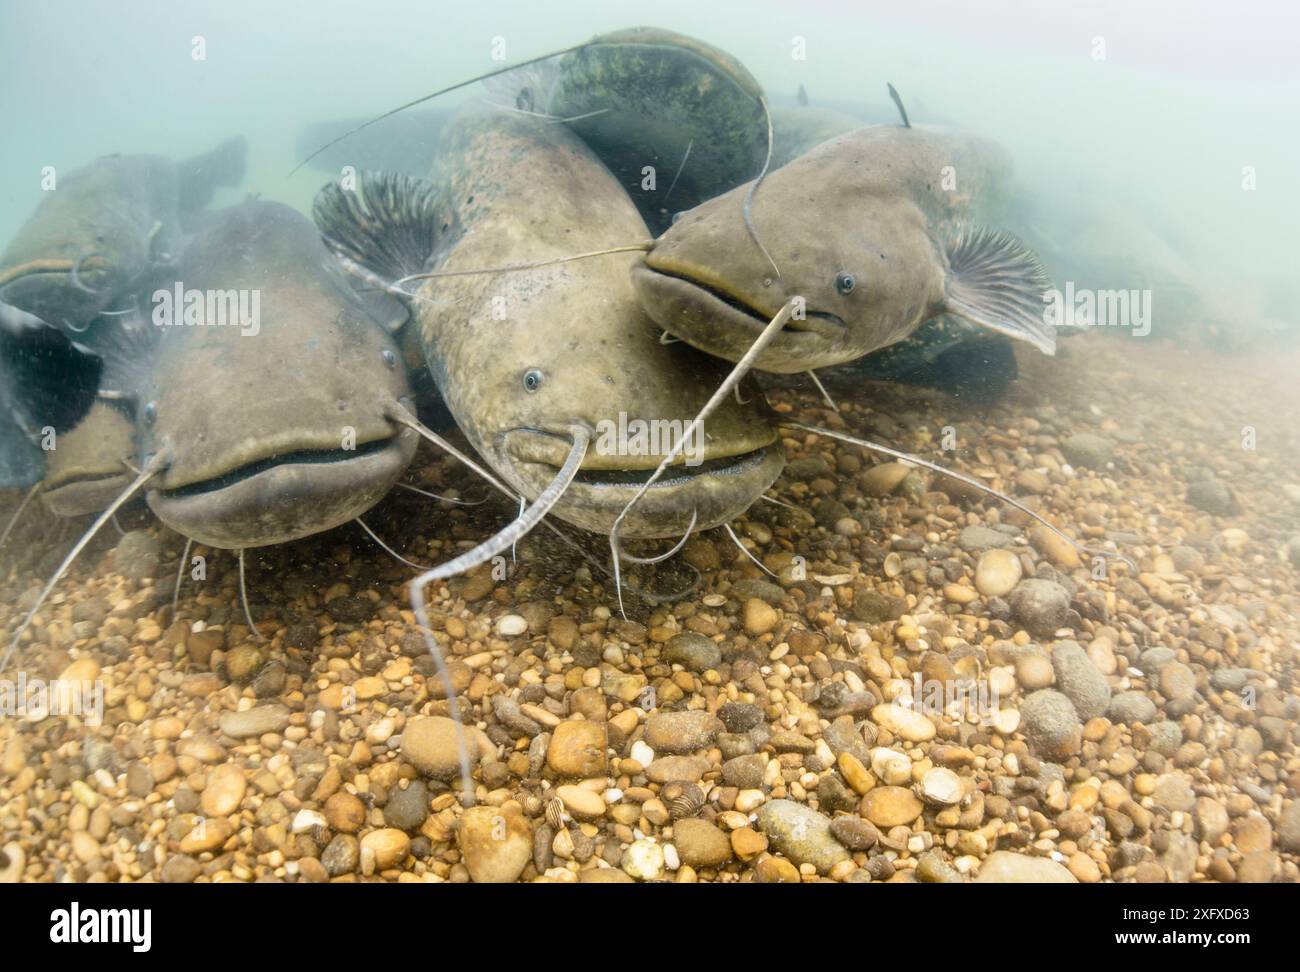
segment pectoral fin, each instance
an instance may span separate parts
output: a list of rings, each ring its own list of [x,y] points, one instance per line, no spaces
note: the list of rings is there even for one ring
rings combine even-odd
[[[335,254],[359,265],[387,285],[404,277],[423,271],[439,240],[447,235],[449,217],[444,217],[434,187],[426,181],[399,173],[366,171],[360,174],[355,188],[345,190],[336,182],[327,183],[317,194],[313,207],[313,217],[324,241]]]
[[[1031,343],[1049,356],[1055,352],[1055,328],[1045,320],[1044,296],[1052,287],[1051,280],[1036,254],[1015,237],[1003,231],[969,227],[947,245],[949,269],[946,285],[945,310],[971,323]]]

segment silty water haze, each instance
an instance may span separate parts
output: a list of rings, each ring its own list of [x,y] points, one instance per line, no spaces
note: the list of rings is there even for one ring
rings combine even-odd
[[[1300,326],[1291,300],[1300,152],[1299,10],[1276,2],[962,0],[563,2],[53,0],[0,7],[0,491],[0,882],[864,882],[1300,883],[1300,701],[1293,686],[1300,615]],[[127,194],[98,172],[145,173]]]

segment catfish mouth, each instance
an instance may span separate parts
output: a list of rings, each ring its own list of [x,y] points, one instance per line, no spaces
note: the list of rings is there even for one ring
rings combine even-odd
[[[412,460],[417,442],[416,434],[405,429],[395,435],[358,445],[355,449],[308,449],[286,452],[248,463],[217,476],[171,489],[150,489],[147,499],[152,510],[167,525],[195,541],[219,548],[238,549],[287,542],[336,527],[364,513],[387,493]]]
[[[772,442],[749,450],[705,460],[695,465],[674,464],[648,488],[619,527],[623,538],[652,538],[681,537],[695,519],[694,530],[703,530],[729,521],[749,507],[774,482],[784,466],[785,456],[781,440],[775,436]],[[644,468],[581,468],[552,510],[559,518],[597,533],[610,533],[613,523],[649,480],[663,457],[647,456]],[[508,445],[506,451],[516,478],[522,481],[535,496],[560,473],[560,467],[535,455],[522,456]],[[536,429],[514,430],[568,442],[566,437]]]
[[[734,361],[739,360],[775,314],[767,314],[735,295],[683,272],[667,271],[642,263],[632,268],[632,278],[644,308],[657,323],[672,334],[709,353]],[[807,311],[803,320],[789,320],[758,358],[755,366],[768,371],[795,372],[843,361],[847,356],[839,351],[846,343],[849,328],[837,314],[820,311]]]
[[[47,484],[42,490],[42,499],[47,508],[56,515],[66,517],[78,516],[101,512],[108,507],[131,481],[131,477],[124,472],[104,472],[73,475]]]

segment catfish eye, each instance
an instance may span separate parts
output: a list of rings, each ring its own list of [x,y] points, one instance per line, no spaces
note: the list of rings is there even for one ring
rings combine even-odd
[[[675,224],[682,218],[686,211],[679,211],[674,212],[671,216],[671,223]]]
[[[147,425],[152,426],[156,420],[157,407],[155,402],[151,401],[145,404],[143,408],[143,417]]]
[[[389,369],[393,369],[396,365],[396,354],[390,349],[384,349],[381,355],[382,359]]]
[[[846,271],[840,271],[835,275],[834,282],[836,289],[840,294],[845,295],[852,293],[857,285],[854,276]]]
[[[543,380],[543,375],[541,371],[537,369],[531,369],[523,376],[523,384],[526,390],[530,392],[536,392],[540,387]]]

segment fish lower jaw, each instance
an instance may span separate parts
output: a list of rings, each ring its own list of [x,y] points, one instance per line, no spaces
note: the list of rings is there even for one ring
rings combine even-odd
[[[621,523],[620,535],[626,539],[680,537],[689,528],[694,514],[696,531],[726,523],[747,509],[776,479],[784,465],[784,452],[780,441],[733,457],[706,461],[698,466],[673,466],[645,492]],[[595,533],[608,534],[619,515],[635,499],[654,469],[621,471],[581,470],[552,510],[555,516]],[[558,474],[558,468],[541,463],[529,463],[526,467],[516,466],[516,477],[526,483],[529,495],[536,495]]]
[[[223,549],[238,549],[283,543],[332,529],[366,512],[388,492],[412,460],[418,439],[407,431],[353,451],[292,454],[237,469],[217,479],[173,490],[150,490],[146,497],[151,510],[169,527],[195,541]]]
[[[642,306],[654,321],[670,334],[705,352],[730,361],[739,361],[771,319],[739,301],[692,279],[639,266],[633,269],[632,276]],[[809,312],[803,320],[789,322],[756,358],[754,368],[777,373],[796,373],[845,362],[859,356],[847,346],[847,329],[836,316]]]

